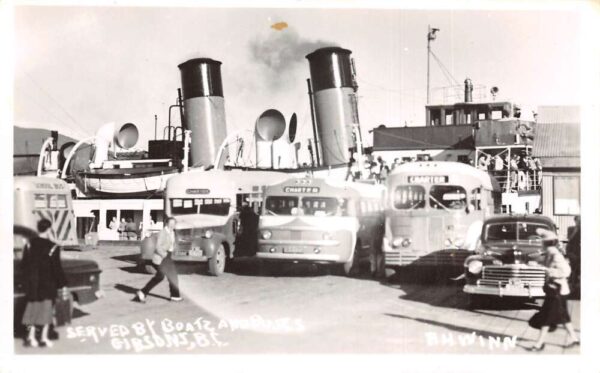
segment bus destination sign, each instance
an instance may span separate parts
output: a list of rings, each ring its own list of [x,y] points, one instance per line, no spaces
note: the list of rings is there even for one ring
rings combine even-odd
[[[209,194],[210,192],[210,190],[208,189],[186,189],[186,193],[189,194]]]
[[[318,187],[302,186],[288,186],[283,189],[285,193],[299,193],[316,194],[320,192],[320,188]]]
[[[436,175],[420,175],[418,176],[409,176],[408,179],[408,183],[415,184],[435,184],[448,183],[449,179],[449,177],[448,176]]]

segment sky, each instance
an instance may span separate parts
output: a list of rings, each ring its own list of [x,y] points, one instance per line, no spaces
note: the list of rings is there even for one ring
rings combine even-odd
[[[179,8],[19,6],[15,8],[14,125],[51,128],[77,138],[93,135],[99,126],[108,122],[137,124],[141,131],[140,145],[154,137],[154,114],[158,115],[159,128],[166,125],[169,105],[175,104],[180,77],[177,65],[191,58],[208,57],[221,61],[228,132],[253,130],[256,118],[266,109],[277,108],[289,119],[293,112],[298,114],[299,140],[309,137],[312,131],[306,81],[309,76],[308,63],[304,56],[320,46],[337,45],[351,50],[356,65],[360,122],[367,145],[373,141],[366,131],[377,126],[424,125],[426,97],[427,25],[441,29],[431,48],[450,74],[444,74],[435,59],[431,60],[432,103],[461,101],[460,91],[444,88],[470,77],[475,85],[474,99],[491,99],[489,91],[492,86],[500,87],[496,100],[513,100],[523,106],[523,117],[530,118],[537,105],[576,104],[583,98],[578,70],[580,55],[580,33],[577,13],[565,11],[432,10]],[[270,27],[277,22],[286,22],[288,27],[280,30]],[[460,96],[448,97],[452,92]]]

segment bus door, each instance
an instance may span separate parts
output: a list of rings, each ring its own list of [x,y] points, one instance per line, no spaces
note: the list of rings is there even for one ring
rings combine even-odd
[[[236,236],[235,244],[236,248],[236,256],[255,256],[258,246],[258,235],[259,213],[262,206],[262,190],[257,186],[252,186],[252,193],[238,193],[236,196],[236,204],[237,218],[233,222],[233,231]]]

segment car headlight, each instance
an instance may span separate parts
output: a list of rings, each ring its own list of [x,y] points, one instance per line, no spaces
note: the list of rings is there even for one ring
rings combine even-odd
[[[265,230],[261,232],[261,234],[262,238],[267,240],[271,238],[272,234],[272,232],[268,230]]]
[[[398,248],[396,247],[400,247],[402,245],[403,239],[401,238],[395,238],[392,242],[392,246]]]
[[[482,271],[483,265],[484,264],[480,261],[478,260],[474,260],[468,263],[468,271],[473,274],[478,274]]]
[[[211,229],[207,229],[207,230],[203,232],[202,237],[205,238],[210,239],[213,235],[213,231]]]
[[[405,238],[402,242],[402,244],[401,244],[403,248],[406,248],[410,246],[411,242],[412,241],[408,238]]]

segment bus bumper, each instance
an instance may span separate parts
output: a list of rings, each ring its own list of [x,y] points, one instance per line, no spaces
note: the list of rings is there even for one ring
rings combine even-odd
[[[468,294],[481,295],[489,295],[501,297],[507,296],[514,297],[526,297],[531,298],[544,297],[544,293],[542,288],[538,287],[510,286],[497,286],[499,287],[477,285],[473,284],[468,284],[463,287],[463,291]]]
[[[305,254],[283,253],[277,253],[257,252],[256,257],[260,259],[270,260],[285,261],[299,261],[322,262],[336,262],[343,263],[339,255],[331,254]]]

